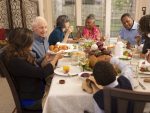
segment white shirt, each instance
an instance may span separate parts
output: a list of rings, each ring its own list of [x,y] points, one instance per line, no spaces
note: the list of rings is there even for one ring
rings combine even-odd
[[[133,73],[131,67],[127,64],[126,64],[118,59],[113,57],[112,57],[110,61],[110,63],[118,66],[118,67],[121,71],[121,75],[126,77],[130,82],[133,88]],[[105,113],[104,110],[100,109],[95,100],[93,98],[94,104],[94,108],[95,112],[93,113]],[[112,88],[118,85],[118,81],[116,79],[115,81],[105,86],[109,87],[113,87]]]

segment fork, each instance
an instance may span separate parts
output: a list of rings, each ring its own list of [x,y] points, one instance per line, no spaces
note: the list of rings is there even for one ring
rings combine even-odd
[[[139,78],[138,71],[138,65],[136,65],[136,70],[134,70],[136,77],[135,77],[137,80],[138,84],[139,85],[133,88],[137,88],[138,86],[142,86],[140,87],[144,90],[146,90],[146,88],[139,80],[140,76]]]
[[[69,78],[70,77],[77,76],[79,74],[72,74],[72,75],[68,73]]]
[[[146,90],[146,87],[138,80],[139,85],[143,88],[142,89]]]

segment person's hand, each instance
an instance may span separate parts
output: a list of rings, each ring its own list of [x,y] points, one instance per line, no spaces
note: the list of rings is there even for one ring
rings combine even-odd
[[[53,60],[52,59],[51,63],[53,66],[54,68],[58,60],[62,58],[62,53],[64,52],[60,52],[58,53],[57,53]]]
[[[69,34],[72,33],[74,28],[72,27],[74,26],[70,26],[67,30],[68,35]]]
[[[101,36],[100,39],[100,41],[104,42],[105,41],[107,37],[105,36]]]
[[[52,59],[49,54],[46,54],[41,64],[41,67],[45,67],[49,62],[50,64],[50,62]]]
[[[57,53],[55,57],[53,58],[57,60],[58,60],[62,58],[62,54],[65,53],[63,51],[58,53]]]
[[[139,34],[138,36],[135,37],[136,43],[139,47],[140,46],[142,38]]]
[[[69,28],[65,30],[66,32],[64,38],[62,42],[66,43],[68,40],[70,33],[74,32],[73,31],[73,26],[70,26]]]
[[[142,54],[139,55],[141,56],[139,57],[144,59],[145,58],[145,54],[140,53]]]
[[[80,42],[80,39],[76,38],[72,39],[73,38],[68,38],[67,42],[70,43],[76,43]]]
[[[131,45],[130,42],[127,42],[126,47],[127,49],[131,49]]]

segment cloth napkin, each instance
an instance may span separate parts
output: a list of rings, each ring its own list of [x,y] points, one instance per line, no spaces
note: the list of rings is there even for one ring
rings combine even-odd
[[[150,78],[146,78],[145,77],[144,82],[150,83]]]
[[[85,79],[82,84],[82,89],[86,92],[92,94],[93,94],[99,90],[103,88],[102,86],[97,84],[93,76],[89,76],[91,77]]]

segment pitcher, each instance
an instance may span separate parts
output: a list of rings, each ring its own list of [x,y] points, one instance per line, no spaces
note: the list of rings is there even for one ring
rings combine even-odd
[[[119,40],[116,44],[114,54],[116,57],[120,57],[123,56],[123,48],[124,44],[120,41]]]

